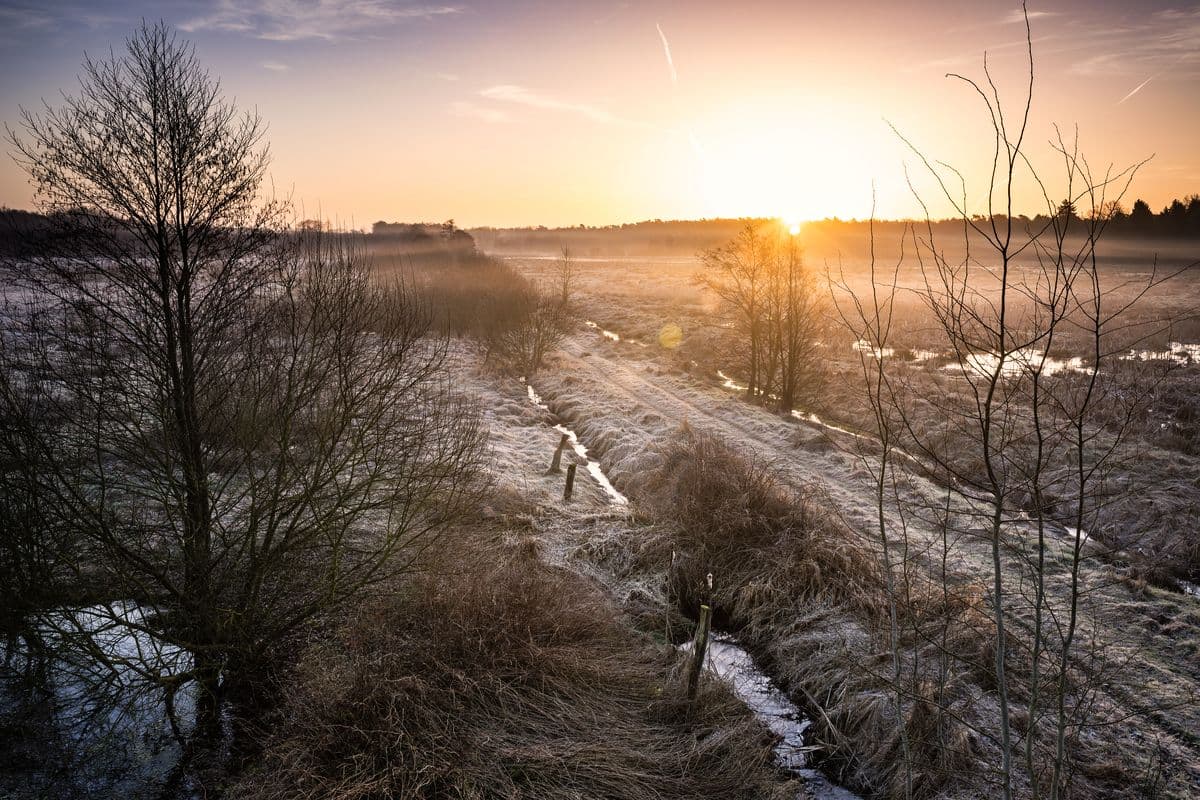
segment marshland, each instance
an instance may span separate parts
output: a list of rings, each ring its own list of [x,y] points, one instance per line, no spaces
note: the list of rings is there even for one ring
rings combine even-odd
[[[797,10],[764,0],[742,15],[719,3],[682,7],[227,2],[151,8],[126,0],[105,11],[8,4],[6,99],[0,247],[0,790],[2,798],[888,798],[1190,798],[1200,793],[1200,194],[1200,163],[1182,130],[1194,129],[1200,21],[1195,9],[886,7]],[[579,78],[556,89],[526,86],[516,52]],[[817,66],[862,43],[873,54],[837,78],[816,79]],[[398,63],[402,80],[366,70]]]

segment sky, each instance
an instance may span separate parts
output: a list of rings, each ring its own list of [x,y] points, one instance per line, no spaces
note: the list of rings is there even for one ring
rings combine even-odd
[[[985,211],[993,144],[988,111],[972,88],[947,72],[982,80],[984,52],[1011,125],[1022,116],[1029,65],[1020,6],[1003,2],[742,0],[738,2],[626,2],[523,0],[268,0],[68,2],[0,0],[0,121],[19,131],[20,108],[37,109],[77,90],[82,58],[118,51],[142,19],[167,22],[186,37],[238,107],[257,111],[268,125],[273,191],[293,199],[300,217],[322,217],[348,227],[368,227],[375,221],[456,220],[461,226],[598,225],[653,219],[760,216],[796,219],[886,217],[949,216],[954,210],[923,163],[945,163],[961,173],[970,212]],[[1156,211],[1175,197],[1200,191],[1200,3],[1049,0],[1030,4],[1035,81],[1025,150],[1054,201],[1066,195],[1063,161],[1052,146],[1057,130],[1073,149],[1075,140],[1096,175],[1140,164],[1124,202],[1143,197]],[[6,146],[0,169],[0,206],[33,208],[32,189]],[[1036,183],[1024,176],[1017,184],[1014,213],[1038,213],[1047,204]],[[953,173],[945,172],[954,198],[964,194]]]

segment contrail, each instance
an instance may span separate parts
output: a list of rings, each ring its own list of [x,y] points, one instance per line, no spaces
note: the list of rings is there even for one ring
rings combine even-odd
[[[1135,95],[1149,83],[1157,75],[1152,75],[1136,87],[1121,99],[1116,105],[1120,105]]]
[[[661,39],[666,59],[670,70],[672,82],[678,84],[678,77],[675,65],[673,60],[668,41],[660,25],[656,23],[656,28]]]

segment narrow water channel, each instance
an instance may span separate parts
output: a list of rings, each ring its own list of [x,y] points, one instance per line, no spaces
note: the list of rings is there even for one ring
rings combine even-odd
[[[555,430],[567,436],[569,444],[576,455],[584,464],[588,472],[605,493],[614,505],[628,505],[628,499],[614,487],[598,462],[590,457],[588,449],[579,439],[576,433],[561,423],[557,423],[553,426]],[[526,386],[528,398],[533,404],[549,413],[553,414],[530,383],[522,379]]]
[[[858,795],[832,783],[819,771],[809,766],[809,754],[813,748],[805,744],[804,735],[812,723],[795,704],[758,668],[750,654],[729,635],[717,632],[710,640],[705,660],[706,668],[729,684],[738,697],[778,738],[774,748],[775,760],[780,767],[804,780],[807,792],[800,797],[812,797],[818,800],[860,800]]]

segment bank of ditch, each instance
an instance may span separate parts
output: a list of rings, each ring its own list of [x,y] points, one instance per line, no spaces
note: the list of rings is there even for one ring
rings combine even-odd
[[[999,704],[992,671],[995,642],[986,584],[966,572],[948,574],[945,581],[917,575],[896,602],[901,632],[894,649],[889,627],[890,608],[877,543],[847,524],[818,487],[780,484],[770,464],[756,462],[743,449],[676,421],[641,419],[657,412],[630,399],[631,408],[598,408],[581,394],[587,387],[565,373],[545,376],[539,386],[547,406],[583,437],[620,490],[630,496],[636,526],[580,543],[573,557],[598,564],[626,588],[625,599],[647,625],[684,638],[712,572],[715,585],[711,598],[719,628],[734,634],[772,678],[811,718],[810,738],[820,749],[816,760],[833,778],[870,797],[889,797],[947,797],[1000,792]],[[1073,791],[1102,797],[1157,780],[1167,796],[1187,796],[1186,767],[1162,781],[1162,768],[1144,759],[1144,748],[1130,749],[1128,731],[1106,723],[1109,699],[1096,697],[1099,727],[1071,743]],[[1018,742],[1027,735],[1027,647],[1018,628],[1008,650],[1014,677],[1012,711]],[[1014,771],[1017,797],[1033,793],[1023,766]],[[1040,761],[1051,744],[1039,725],[1034,753]],[[898,660],[901,674],[899,708],[894,677]]]

